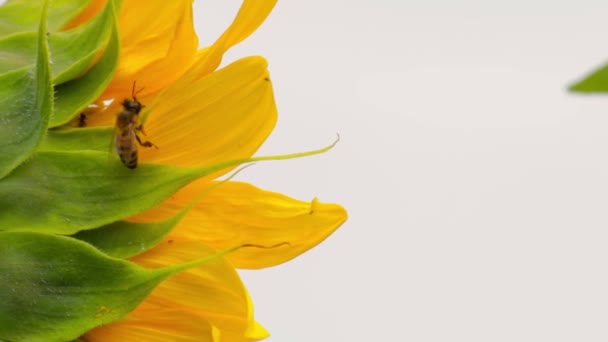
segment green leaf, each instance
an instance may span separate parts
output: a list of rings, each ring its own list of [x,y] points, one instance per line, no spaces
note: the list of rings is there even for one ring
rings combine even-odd
[[[21,69],[14,72],[5,74],[0,76],[0,178],[5,176],[32,154],[44,136],[52,109],[53,102],[53,91],[50,72],[45,15],[43,15],[40,23],[37,47],[37,60],[35,70],[29,69]],[[46,13],[47,7],[45,2],[42,13]]]
[[[128,169],[117,161],[110,160],[107,153],[83,151],[78,153],[74,152],[39,152],[0,182],[0,230],[23,230],[62,234],[73,234],[81,230],[99,227],[134,215],[156,205],[188,183],[203,175],[204,171],[157,164],[143,164],[134,170]]]
[[[37,32],[27,32],[23,33],[17,34],[1,39],[0,40],[0,74],[17,71],[15,69],[29,68],[33,66],[36,62],[38,34]]]
[[[0,7],[0,37],[22,32],[33,31],[37,31],[40,20],[40,16],[41,0],[11,0]],[[52,0],[49,6],[48,21],[48,28],[49,32],[54,32],[60,29],[78,15],[90,2],[90,0]]]
[[[608,92],[608,65],[606,65],[592,72],[581,80],[570,86],[569,89],[574,92],[595,93],[603,93]]]
[[[60,32],[50,34],[49,41],[54,70],[54,84],[61,84],[80,75],[90,67],[91,63],[95,57],[108,42],[112,31],[115,26],[114,10],[112,6],[113,2],[109,0],[104,9],[95,17],[90,21],[70,31]]]
[[[239,248],[233,248],[202,259],[175,266],[151,270],[145,269],[127,261],[108,257],[88,244],[72,238],[29,232],[1,232],[0,237],[0,305],[0,340],[38,342],[62,342],[75,339],[95,327],[121,319],[138,305],[163,280],[169,276],[185,269],[211,261]]]
[[[112,19],[110,2],[103,11],[90,21],[70,31],[53,33],[48,35],[50,52],[52,62],[51,66],[54,84],[61,84],[83,73],[88,68],[96,54],[102,49],[107,42],[111,31]],[[0,74],[12,71],[18,68],[25,68],[36,63],[38,32],[25,32],[6,37],[0,40]]]
[[[100,60],[82,77],[60,85],[56,89],[55,111],[50,122],[49,127],[56,127],[69,122],[72,118],[97,99],[105,89],[112,79],[115,70],[118,64],[119,52],[120,47],[118,30],[116,20],[116,8],[120,2],[113,0],[108,2],[110,7],[109,14],[110,27],[111,29],[110,40]]]
[[[74,239],[41,234],[21,232],[0,233],[0,296],[2,300],[0,307],[0,339],[15,341],[67,341],[78,337],[92,328],[119,319],[132,310],[144,299],[154,287],[168,275],[166,271],[161,272],[146,270],[128,262],[107,257],[89,245]]]

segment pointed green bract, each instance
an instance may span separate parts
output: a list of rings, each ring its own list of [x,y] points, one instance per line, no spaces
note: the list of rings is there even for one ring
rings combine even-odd
[[[82,230],[103,226],[136,214],[154,206],[200,175],[199,170],[182,168],[166,165],[141,164],[134,170],[128,169],[117,161],[110,160],[107,153],[84,151],[78,152],[39,152],[0,182],[0,226],[0,230],[23,230],[62,234],[72,234]]]
[[[79,76],[88,68],[95,57],[106,44],[107,44],[115,23],[114,12],[112,6],[112,1],[108,1],[104,9],[96,17],[80,26],[69,31],[53,33],[49,35],[49,41],[53,66],[53,77],[55,85],[64,83]]]
[[[108,153],[93,151],[79,150],[75,152],[61,151],[40,151],[0,182],[0,230],[8,231],[23,230],[67,235],[94,228],[104,226],[140,213],[158,204],[187,184],[197,179],[221,170],[254,161],[279,160],[303,157],[326,152],[336,145],[337,141],[322,149],[300,153],[233,160],[212,165],[193,168],[156,164],[141,164],[135,170],[128,169],[119,162],[108,159]]]
[[[93,327],[119,319],[134,308],[167,274],[163,272],[148,271],[125,261],[109,258],[87,244],[71,238],[32,233],[5,233],[0,233],[0,296],[2,300],[0,307],[0,339],[11,341],[66,341],[76,338]]]
[[[72,238],[29,232],[0,232],[0,299],[0,340],[38,342],[63,342],[75,339],[95,327],[115,321],[122,318],[131,311],[163,280],[174,273],[214,260],[241,247],[236,247],[199,260],[194,260],[180,265],[152,270],[145,269],[127,261],[108,257],[88,244]]]
[[[44,136],[52,109],[53,89],[51,82],[47,37],[46,33],[45,14],[40,22],[37,46],[37,60],[35,69],[21,69],[0,76],[0,178],[5,176],[32,154]],[[46,1],[42,13],[46,13]]]
[[[116,10],[120,5],[120,1],[110,0],[108,6],[112,7],[109,12],[110,39],[100,60],[82,77],[60,85],[56,89],[55,111],[50,121],[49,127],[56,127],[64,124],[68,122],[98,98],[111,81],[115,70],[118,64],[119,52],[120,45],[116,17]]]
[[[594,71],[582,79],[569,87],[569,90],[576,92],[591,93],[604,93],[608,92],[608,65],[606,65]]]
[[[5,4],[0,7],[0,37],[22,32],[32,31],[37,31],[40,20],[40,10],[42,1],[38,0],[10,0]],[[50,2],[48,17],[48,28],[49,32],[55,32],[64,26],[74,18],[89,4],[91,0],[54,0]]]
[[[221,181],[209,187],[200,194],[175,216],[159,222],[143,223],[120,221],[97,229],[81,231],[72,237],[89,243],[110,256],[120,258],[128,258],[144,252],[160,243],[189,211],[201,200],[201,198],[216,188],[229,181],[241,171],[251,165],[247,165]]]
[[[110,224],[96,229],[83,231],[72,236],[75,238],[84,241],[94,246],[107,255],[118,258],[128,258],[144,252],[160,243],[163,239],[175,226],[181,219],[185,213],[180,214],[166,220],[158,222],[146,223],[140,223],[121,221]]]

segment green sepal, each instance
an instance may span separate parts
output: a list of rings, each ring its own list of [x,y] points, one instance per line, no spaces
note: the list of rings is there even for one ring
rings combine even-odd
[[[47,1],[44,1],[38,34],[37,51],[37,58],[35,69],[21,69],[0,76],[0,178],[4,177],[32,154],[44,136],[52,110],[53,102],[53,89],[51,81],[51,76],[46,28]]]
[[[569,86],[569,90],[574,92],[591,93],[604,93],[608,92],[608,65],[605,65],[595,70],[586,76],[581,80]]]
[[[36,342],[63,342],[76,339],[95,327],[121,319],[136,307],[164,279],[180,271],[203,264],[223,256],[243,246],[236,247],[207,257],[182,264],[158,269],[146,269],[124,260],[108,257],[87,243],[69,237],[29,232],[0,232],[0,299],[0,340]]]
[[[117,0],[112,0],[108,2],[108,12],[109,18],[107,27],[110,26],[110,39],[103,54],[97,63],[92,67],[81,77],[62,84],[56,87],[56,91],[55,110],[50,120],[49,127],[56,127],[67,123],[97,99],[101,95],[113,78],[114,72],[118,66],[120,43],[117,25],[116,9],[120,7],[121,2]]]
[[[186,212],[181,212],[177,215],[163,221],[147,223],[141,223],[122,221],[116,222],[96,229],[80,231],[72,237],[91,244],[104,253],[112,257],[119,258],[128,258],[144,252],[159,244],[183,217]]]
[[[188,183],[205,174],[204,170],[181,168],[168,165],[150,164],[141,164],[134,170],[128,169],[118,161],[109,158],[107,153],[89,151],[73,152],[49,152],[37,152],[33,157],[0,182],[0,226],[0,230],[24,230],[60,234],[73,234],[79,231],[102,226],[134,215],[156,205]]]
[[[119,161],[109,158],[108,153],[93,151],[68,152],[64,151],[43,151],[39,152],[0,182],[0,230],[23,230],[68,235],[106,225],[135,215],[155,206],[187,184],[197,179],[213,173],[249,162],[298,158],[326,152],[337,144],[337,140],[332,144],[319,150],[275,156],[267,156],[233,160],[206,166],[190,168],[158,164],[140,164],[136,170],[127,169]]]
[[[38,0],[10,0],[0,7],[0,37],[22,32],[33,31],[37,31],[40,20],[40,10],[42,1]],[[49,32],[54,32],[59,30],[74,18],[89,4],[91,0],[52,0],[49,6],[48,21],[48,28]]]
[[[112,1],[108,1],[104,8],[99,14],[89,21],[78,27],[68,31],[53,33],[49,35],[49,41],[54,73],[54,84],[56,85],[64,83],[81,75],[90,67],[91,63],[95,57],[107,43],[112,32],[115,21],[114,12],[112,6]]]

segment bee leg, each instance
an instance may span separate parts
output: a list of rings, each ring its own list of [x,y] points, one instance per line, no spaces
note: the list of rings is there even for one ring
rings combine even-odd
[[[159,147],[149,141],[142,141],[138,135],[136,133],[135,135],[137,140],[140,145],[144,147],[155,147],[157,150],[158,148]]]
[[[86,126],[86,122],[87,116],[85,112],[81,112],[79,116],[78,125],[78,127],[84,127]]]
[[[135,127],[136,130],[140,132],[145,136],[147,136],[147,135],[144,130],[143,128],[143,124],[139,124],[139,125]]]

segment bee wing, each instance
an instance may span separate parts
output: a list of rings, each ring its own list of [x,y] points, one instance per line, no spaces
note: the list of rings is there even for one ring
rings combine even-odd
[[[111,164],[120,163],[120,158],[117,151],[117,145],[116,143],[117,137],[120,133],[120,130],[115,125],[114,128],[112,138],[108,147],[108,163],[113,163]]]

